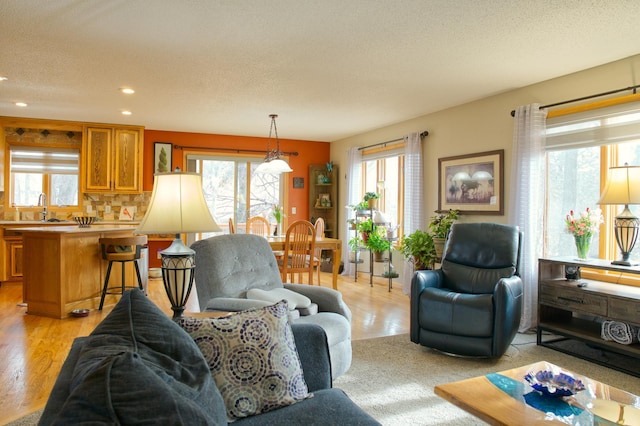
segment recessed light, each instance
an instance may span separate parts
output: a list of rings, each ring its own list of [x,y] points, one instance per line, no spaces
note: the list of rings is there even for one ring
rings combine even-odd
[[[125,110],[121,112],[123,113],[121,114],[126,115],[132,115],[132,112],[127,110]]]
[[[28,105],[27,103],[21,102],[15,102],[15,105],[19,107],[27,107]]]
[[[0,76],[0,81],[4,81],[8,80],[8,78],[3,76]]]
[[[136,91],[130,88],[122,87],[124,88],[120,88],[120,91],[125,94],[134,94],[135,92]]]

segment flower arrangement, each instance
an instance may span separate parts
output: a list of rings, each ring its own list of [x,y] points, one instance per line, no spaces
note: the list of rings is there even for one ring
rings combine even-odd
[[[274,220],[275,218],[277,224],[280,224],[284,215],[284,210],[283,206],[274,205],[273,208],[273,212]]]
[[[593,210],[587,209],[578,216],[575,215],[573,210],[567,215],[565,221],[568,232],[577,237],[584,236],[589,237],[598,231],[599,226],[604,222],[601,209],[598,208]]]

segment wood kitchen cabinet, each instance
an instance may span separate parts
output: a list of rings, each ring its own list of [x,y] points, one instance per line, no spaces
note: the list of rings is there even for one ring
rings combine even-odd
[[[142,193],[143,137],[144,133],[142,127],[132,126],[130,127],[87,127],[83,141],[83,163],[84,169],[83,188],[84,192]]]
[[[0,282],[21,281],[23,277],[23,244],[21,236],[10,230],[3,230],[2,246],[0,250],[2,261],[2,268],[0,268]]]

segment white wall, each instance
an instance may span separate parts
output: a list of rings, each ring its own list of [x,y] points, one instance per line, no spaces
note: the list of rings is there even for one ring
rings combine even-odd
[[[433,215],[438,206],[438,158],[502,149],[505,149],[505,216],[464,216],[463,221],[484,221],[508,223],[506,212],[509,200],[513,122],[510,112],[517,106],[534,103],[548,104],[609,91],[639,84],[635,77],[640,70],[640,54],[622,60],[486,98],[445,110],[426,115],[331,143],[331,158],[340,168],[342,174],[339,185],[340,205],[346,205],[346,189],[345,178],[348,147],[363,146],[399,138],[409,133],[428,130],[429,134],[423,141],[423,152],[425,160],[424,178],[426,219]],[[345,212],[341,208],[339,220],[344,221]]]

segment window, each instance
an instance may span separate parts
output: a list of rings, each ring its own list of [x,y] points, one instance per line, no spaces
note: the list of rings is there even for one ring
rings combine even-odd
[[[595,236],[590,248],[589,257],[616,260],[620,255],[613,232],[613,225],[616,214],[622,211],[623,206],[601,206],[597,205],[610,166],[640,165],[640,107],[628,104],[550,119],[547,124],[546,160],[547,174],[544,256],[557,256],[575,253],[575,246],[572,236],[566,232],[564,219],[570,210],[583,211],[587,208],[602,208],[605,222]],[[631,256],[633,261],[640,262],[640,251],[637,244]],[[636,216],[640,215],[640,206],[628,206]]]
[[[10,148],[10,182],[11,204],[20,207],[26,207],[37,206],[41,193],[45,193],[49,207],[76,207],[79,203],[79,161],[80,153],[78,149],[71,149],[47,147],[17,146],[13,145]]]
[[[401,224],[403,215],[404,201],[404,187],[402,177],[400,171],[404,169],[404,155],[400,152],[403,148],[404,144],[396,144],[401,146],[399,147],[395,146],[391,149],[367,150],[363,152],[363,196],[365,192],[376,192],[380,194],[380,198],[378,202],[378,208],[393,225]],[[402,230],[397,234],[402,236]]]
[[[202,175],[205,198],[214,219],[221,228],[228,231],[229,218],[234,220],[236,232],[245,233],[245,224],[247,219],[254,216],[262,216],[270,220],[274,205],[284,205],[284,186],[282,182],[282,175],[258,174],[254,172],[263,159],[243,156],[222,156],[195,154],[187,154],[187,167],[189,171],[196,171]],[[205,238],[214,234],[203,234],[201,238]]]

